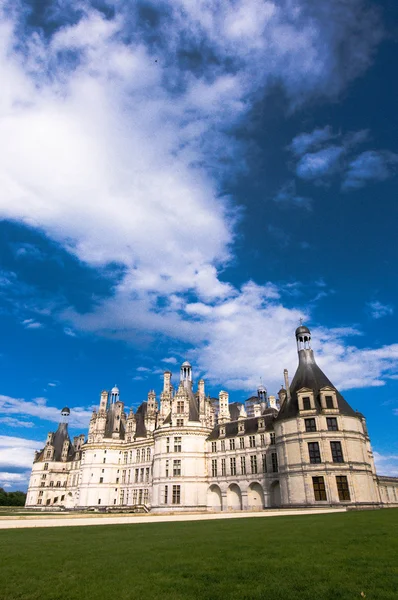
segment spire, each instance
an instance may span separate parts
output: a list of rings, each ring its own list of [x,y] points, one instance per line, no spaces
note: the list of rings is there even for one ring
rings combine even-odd
[[[295,334],[297,345],[299,364],[290,386],[286,390],[286,399],[283,403],[277,418],[279,420],[297,417],[299,413],[298,392],[304,388],[311,390],[314,396],[315,406],[318,413],[322,411],[320,395],[320,391],[324,388],[332,389],[335,394],[338,408],[341,413],[350,416],[355,416],[355,412],[346,401],[316,363],[313,350],[311,348],[311,333],[309,329],[301,324],[296,330]],[[288,384],[287,376],[285,380],[287,386]]]
[[[180,372],[180,380],[183,384],[186,389],[191,389],[192,387],[192,368],[191,364],[187,361],[186,361],[181,365]]]

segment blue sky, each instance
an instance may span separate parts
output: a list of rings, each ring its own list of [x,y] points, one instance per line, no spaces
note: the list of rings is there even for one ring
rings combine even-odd
[[[398,87],[395,75],[398,11],[393,2],[343,1],[238,1],[136,0],[8,2],[0,1],[0,67],[2,86],[0,130],[0,345],[0,486],[25,489],[34,449],[40,448],[65,404],[72,408],[71,433],[86,431],[90,414],[102,390],[118,384],[125,405],[136,407],[153,387],[159,394],[163,369],[170,368],[177,380],[179,363],[188,358],[194,366],[194,378],[205,377],[208,394],[227,388],[233,401],[252,395],[262,378],[270,393],[277,393],[285,366],[293,376],[297,361],[294,332],[301,316],[312,331],[317,361],[353,407],[366,414],[379,472],[398,475],[398,374],[396,245],[398,160],[396,103]]]

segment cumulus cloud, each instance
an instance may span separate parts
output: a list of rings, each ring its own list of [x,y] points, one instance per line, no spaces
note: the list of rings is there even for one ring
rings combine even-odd
[[[398,455],[390,454],[383,454],[376,451],[374,453],[374,458],[377,471],[379,475],[398,477]]]
[[[47,405],[47,398],[36,398],[29,401],[21,398],[14,398],[0,394],[0,414],[4,414],[6,419],[12,415],[20,415],[24,417],[29,416],[56,423],[60,422],[60,410],[53,406]],[[71,415],[69,423],[73,427],[87,427],[91,416],[91,411],[86,408],[78,407],[71,407]]]
[[[334,173],[340,169],[339,162],[344,151],[342,147],[334,146],[329,146],[316,152],[305,154],[299,161],[296,168],[296,172],[299,177],[306,180],[321,179]]]
[[[254,387],[263,373],[275,373],[282,363],[294,364],[295,356],[291,333],[303,311],[283,307],[281,291],[276,285],[247,283],[238,288],[222,278],[222,270],[233,258],[234,226],[239,215],[231,199],[221,194],[224,181],[245,165],[243,144],[233,135],[234,127],[241,125],[254,103],[276,82],[283,88],[291,110],[315,96],[336,97],[349,81],[367,69],[382,33],[377,15],[364,0],[296,3],[244,0],[236,3],[177,0],[149,3],[154,17],[149,28],[136,3],[113,3],[115,15],[107,18],[88,2],[56,3],[50,14],[52,26],[45,32],[26,26],[24,11],[1,12],[0,75],[7,84],[0,98],[0,216],[36,227],[91,267],[120,264],[124,274],[109,298],[98,303],[90,313],[81,314],[70,309],[62,312],[66,336],[80,330],[131,341],[133,334],[158,335],[195,345],[192,355],[202,371],[214,382],[222,376],[233,389]],[[299,160],[301,176],[312,179],[311,173],[327,174],[338,159],[338,150],[319,148],[331,132],[326,129],[291,146],[306,152]],[[58,420],[58,410],[42,403],[2,397],[8,412]],[[385,359],[378,357],[368,379],[372,384],[385,372]],[[346,359],[344,341],[336,337],[331,363]],[[361,350],[350,349],[353,365],[360,361]],[[289,199],[304,205],[304,199],[294,193]],[[81,408],[81,423],[89,418]],[[56,27],[62,13],[64,25]]]
[[[397,172],[398,160],[398,155],[388,151],[378,151],[370,150],[362,153],[350,162],[342,185],[343,189],[361,188],[371,181],[383,181],[393,176]]]

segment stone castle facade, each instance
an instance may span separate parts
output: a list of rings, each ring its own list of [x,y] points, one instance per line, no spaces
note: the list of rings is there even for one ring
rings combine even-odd
[[[299,365],[290,385],[286,369],[285,382],[277,397],[269,395],[264,387],[244,403],[230,403],[228,393],[222,390],[216,399],[205,395],[205,382],[201,379],[194,391],[191,366],[187,361],[182,365],[179,386],[175,392],[171,383],[171,373],[166,370],[159,404],[154,390],[149,392],[147,401],[127,414],[117,388],[101,393],[99,408],[92,413],[87,440],[84,433],[70,440],[67,422],[70,411],[65,406],[57,432],[48,434],[45,447],[35,455],[25,506],[49,508],[53,507],[146,510],[158,512],[182,511],[259,510],[270,507],[350,506],[357,507],[398,506],[398,478],[377,476],[364,415],[353,410],[317,365],[310,345],[311,335],[309,329],[301,325],[296,331]]]

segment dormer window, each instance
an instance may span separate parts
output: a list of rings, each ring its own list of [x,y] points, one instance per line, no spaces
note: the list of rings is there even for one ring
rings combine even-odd
[[[244,434],[245,430],[244,423],[239,423],[238,426],[238,433],[242,434],[243,432]]]
[[[220,427],[220,437],[226,436],[225,435],[225,427]]]
[[[333,397],[331,396],[325,396],[325,398],[326,408],[331,409],[335,408],[334,407],[333,402]]]
[[[311,408],[311,404],[310,397],[303,397],[302,402],[303,400],[303,410],[310,410]]]
[[[264,419],[259,419],[258,424],[258,429],[264,429]]]
[[[320,398],[322,409],[331,410],[338,410],[338,408],[336,392],[333,388],[329,387],[325,387],[320,390]]]
[[[314,395],[312,390],[307,388],[302,388],[298,392],[298,403],[300,411],[306,411],[315,410],[315,404]]]

